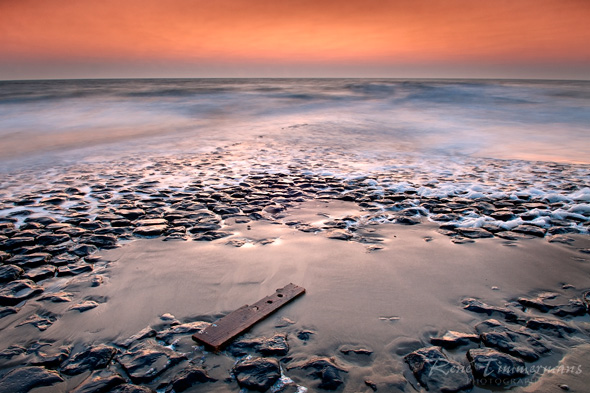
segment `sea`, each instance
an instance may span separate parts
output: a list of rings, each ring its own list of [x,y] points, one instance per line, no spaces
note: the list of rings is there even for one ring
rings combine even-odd
[[[344,178],[357,178],[376,174],[382,178],[374,186],[400,192],[413,192],[425,197],[465,196],[470,197],[547,198],[552,201],[569,200],[583,214],[590,207],[590,81],[519,80],[351,79],[115,79],[107,80],[0,81],[0,164],[5,196],[13,195],[15,187],[22,190],[45,186],[74,168],[88,167],[88,171],[125,164],[149,165],[160,159],[188,159],[224,151],[219,159],[232,168],[261,171],[291,171]],[[163,185],[190,179],[191,173],[170,168],[158,179]]]

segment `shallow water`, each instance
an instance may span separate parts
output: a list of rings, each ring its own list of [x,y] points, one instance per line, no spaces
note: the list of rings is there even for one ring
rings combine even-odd
[[[0,81],[0,136],[3,140],[0,158],[37,158],[47,153],[74,153],[82,147],[85,155],[93,150],[111,155],[113,150],[124,153],[150,148],[161,153],[211,147],[226,141],[250,141],[263,134],[290,145],[331,145],[353,151],[398,153],[409,152],[427,156],[444,155],[568,162],[590,162],[590,82],[578,81],[425,80],[359,79],[159,79],[155,80]]]

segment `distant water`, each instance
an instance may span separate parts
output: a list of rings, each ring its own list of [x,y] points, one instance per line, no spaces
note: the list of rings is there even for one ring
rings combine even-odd
[[[590,163],[590,82],[583,81],[333,79],[159,79],[155,80],[94,80],[0,81],[0,159],[8,166],[13,167],[29,161],[107,157],[141,151],[151,154],[189,153],[233,142],[252,142],[261,137],[302,149],[320,145],[369,155],[373,153],[405,153],[428,156],[471,157],[575,163]]]

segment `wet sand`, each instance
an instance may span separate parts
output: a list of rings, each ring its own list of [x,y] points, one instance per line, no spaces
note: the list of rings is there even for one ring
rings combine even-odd
[[[372,240],[365,242],[329,239],[329,232],[303,232],[288,223],[297,222],[319,227],[328,222],[362,214],[362,210],[354,202],[314,200],[295,204],[284,211],[276,221],[259,220],[240,223],[239,217],[227,218],[222,229],[233,235],[209,242],[153,239],[136,239],[94,256],[94,271],[71,278],[59,277],[44,281],[45,294],[69,292],[72,301],[63,303],[28,300],[17,313],[0,319],[0,341],[27,348],[37,342],[50,343],[52,348],[70,346],[75,354],[89,345],[108,344],[124,354],[127,349],[119,344],[149,326],[160,332],[170,325],[199,321],[211,322],[245,304],[250,304],[291,282],[306,288],[306,294],[257,325],[238,340],[286,334],[290,349],[286,356],[280,356],[284,375],[294,381],[284,389],[318,390],[318,378],[311,373],[289,367],[318,356],[332,358],[335,364],[344,369],[340,391],[411,391],[420,387],[403,359],[408,353],[431,345],[430,339],[452,331],[474,333],[474,325],[490,317],[502,319],[502,313],[481,314],[464,309],[464,298],[476,298],[493,306],[507,306],[523,320],[548,314],[521,307],[515,300],[520,296],[534,297],[543,292],[554,292],[556,304],[566,303],[588,289],[589,259],[580,251],[590,246],[587,235],[571,235],[572,241],[565,244],[538,238],[510,241],[495,237],[462,244],[453,243],[433,222],[410,226],[375,223],[358,228],[356,234]],[[192,363],[201,367],[218,382],[197,383],[187,391],[240,391],[231,371],[238,357],[230,349],[220,353],[211,353],[191,340],[190,334],[180,334],[167,344],[187,358],[158,377],[139,385],[161,390],[182,369]],[[543,339],[552,350],[533,364],[554,367],[565,356],[587,346],[590,318],[586,316],[559,318],[578,331],[560,338],[542,332]],[[50,387],[34,390],[40,392],[69,391],[91,374],[87,371]],[[57,319],[44,332],[31,325],[16,326],[33,315],[54,315]],[[582,376],[554,376],[547,384],[563,384],[574,378],[570,391],[580,391],[574,380],[588,381],[585,362]],[[465,351],[482,344],[472,344],[446,351],[448,357],[466,365]],[[99,305],[85,312],[68,311],[70,306],[85,299],[96,301]],[[25,352],[5,361],[7,369],[30,361],[31,355]],[[114,361],[108,368],[125,375],[120,364]],[[95,286],[90,283],[99,276],[102,284]],[[582,361],[573,355],[563,361]],[[473,392],[488,391],[482,384]],[[349,349],[368,351],[357,354]]]

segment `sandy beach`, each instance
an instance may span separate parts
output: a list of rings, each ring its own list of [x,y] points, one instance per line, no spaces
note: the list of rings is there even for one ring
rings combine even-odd
[[[232,137],[227,128],[211,129],[204,139],[186,137],[185,130],[166,138],[137,140],[137,147],[120,144],[82,147],[74,152],[53,152],[24,162],[7,161],[0,197],[0,392],[238,392],[242,391],[309,392],[332,390],[345,392],[496,391],[583,391],[588,381],[590,242],[590,167],[584,163],[535,161],[465,155],[418,154],[411,139],[393,151],[394,141],[355,133],[328,120],[323,123],[289,123],[294,117],[290,113],[281,128],[269,120],[263,129]],[[191,336],[243,305],[254,303],[291,282],[306,289],[306,293],[249,329],[217,353],[193,340]]]

